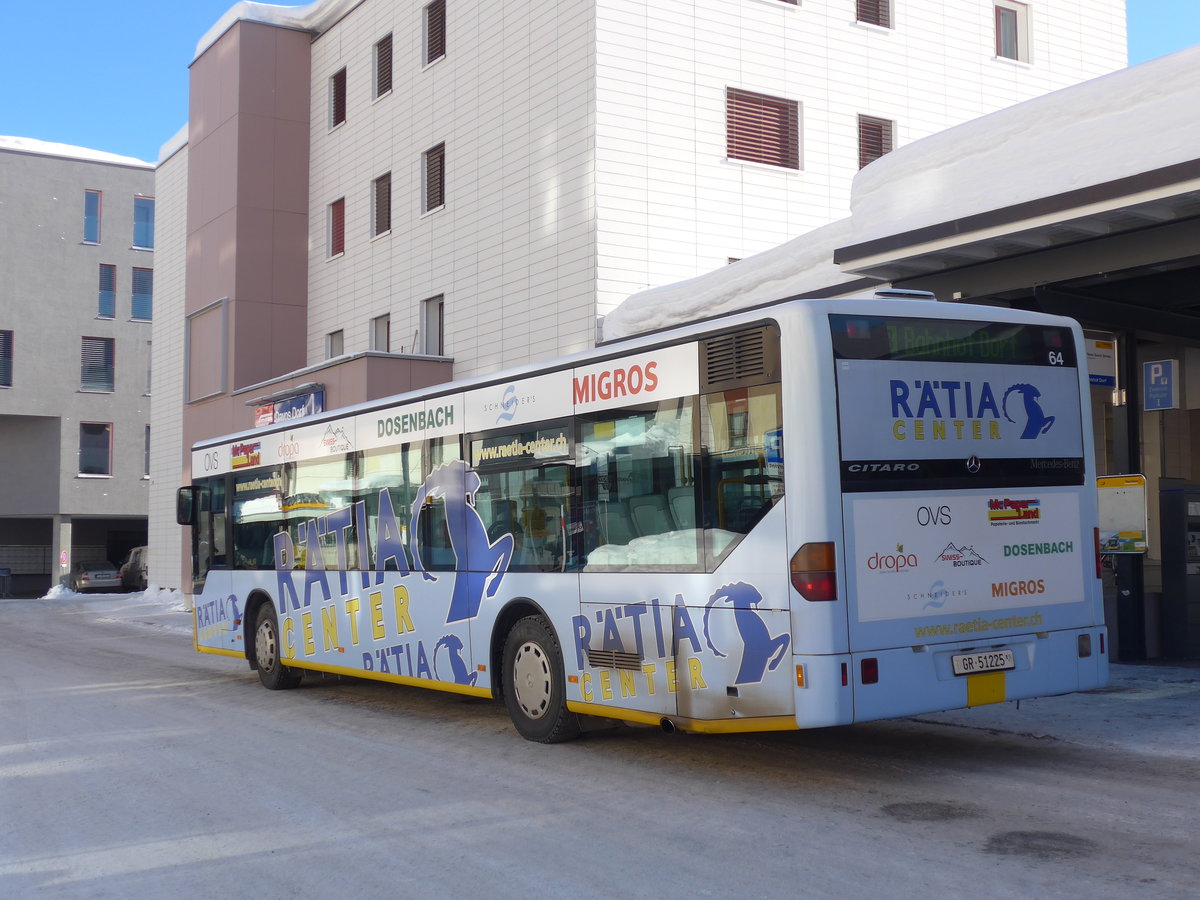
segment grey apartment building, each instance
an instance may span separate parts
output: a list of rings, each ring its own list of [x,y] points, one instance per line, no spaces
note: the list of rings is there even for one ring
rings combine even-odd
[[[16,594],[38,594],[60,581],[74,562],[106,560],[119,564],[132,547],[145,543],[149,489],[151,323],[153,318],[154,168],[150,163],[84,149],[18,138],[0,137],[0,573],[8,572],[7,586]]]

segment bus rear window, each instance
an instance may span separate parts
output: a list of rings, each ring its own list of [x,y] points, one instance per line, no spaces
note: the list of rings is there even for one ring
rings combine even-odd
[[[1068,327],[928,318],[842,315],[830,315],[837,393],[842,486],[844,491],[883,491],[1083,484],[1084,474],[1082,423],[1077,355],[1072,331]]]
[[[1070,330],[1064,327],[924,318],[840,315],[830,315],[835,359],[887,360],[1016,365],[1041,365],[1072,368],[1076,366],[1075,349]]]

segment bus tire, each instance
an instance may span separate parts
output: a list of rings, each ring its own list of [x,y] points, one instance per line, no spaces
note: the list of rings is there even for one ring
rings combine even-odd
[[[518,620],[509,632],[505,642],[503,660],[503,683],[505,703],[518,733],[527,740],[544,743],[558,743],[576,738],[580,732],[579,717],[567,709],[565,693],[565,673],[560,644],[551,625],[543,615],[533,615]]]
[[[294,688],[300,684],[302,676],[301,671],[284,666],[281,660],[281,649],[280,632],[273,603],[264,602],[258,612],[254,638],[254,647],[256,666],[261,683],[269,690],[280,690]]]

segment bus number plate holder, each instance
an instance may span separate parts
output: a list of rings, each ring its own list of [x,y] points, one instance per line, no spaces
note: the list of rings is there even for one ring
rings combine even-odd
[[[1015,669],[1015,658],[1012,649],[1002,649],[952,655],[952,666],[954,674],[958,676]]]

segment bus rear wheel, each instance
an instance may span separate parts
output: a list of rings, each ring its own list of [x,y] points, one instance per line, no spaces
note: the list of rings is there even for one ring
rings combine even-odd
[[[580,734],[579,717],[567,709],[565,694],[565,673],[560,644],[551,625],[543,615],[533,615],[517,621],[508,634],[504,647],[503,666],[504,697],[509,714],[519,734],[528,740],[544,743],[556,743],[573,739]]]
[[[281,660],[281,644],[277,617],[273,605],[267,602],[260,607],[257,617],[254,642],[255,659],[260,680],[265,687],[271,690],[280,690],[294,688],[300,684],[302,676],[301,671],[284,666]]]

